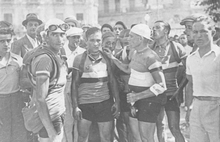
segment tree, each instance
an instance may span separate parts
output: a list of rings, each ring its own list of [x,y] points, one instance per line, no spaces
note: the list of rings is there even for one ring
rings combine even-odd
[[[208,13],[212,18],[215,22],[216,22],[220,21],[220,0],[202,0],[202,3],[201,1],[200,5],[205,6],[207,6],[206,10],[205,8],[206,13]]]

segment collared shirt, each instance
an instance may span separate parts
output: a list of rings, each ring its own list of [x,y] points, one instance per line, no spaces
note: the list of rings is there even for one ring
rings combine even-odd
[[[69,48],[68,44],[65,44],[64,49],[66,54],[68,67],[72,67],[73,65],[74,60],[76,56],[84,52],[85,50],[85,49],[78,46],[74,51],[71,51]]]
[[[207,96],[220,97],[220,50],[218,46],[216,45],[212,45],[212,50],[207,53],[202,57],[200,57],[200,55],[198,51],[200,49],[198,49],[187,58],[186,67],[187,67],[186,72],[187,74],[192,76],[193,84],[193,95],[196,96]]]
[[[9,94],[17,92],[20,89],[19,84],[19,76],[20,68],[22,64],[22,59],[21,57],[17,55],[12,53],[8,53],[9,55],[9,60],[7,62],[1,61],[0,62],[0,94]]]
[[[36,40],[37,39],[34,39],[27,34],[26,35],[28,39],[31,43],[33,47],[34,48],[38,46],[38,44]]]

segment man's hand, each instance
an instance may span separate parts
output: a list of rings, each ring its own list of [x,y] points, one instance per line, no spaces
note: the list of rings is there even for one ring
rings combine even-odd
[[[76,120],[81,120],[82,118],[82,112],[80,108],[76,107],[75,110],[74,115]]]
[[[113,55],[110,49],[108,48],[104,48],[103,50],[110,59],[114,58],[113,57]]]
[[[137,110],[134,106],[132,106],[130,107],[131,111],[131,114],[134,118],[136,116]]]
[[[132,92],[130,93],[128,93],[127,96],[127,102],[130,103],[136,103],[134,102],[138,101],[138,99],[136,93]]]
[[[55,129],[54,129],[49,132],[48,133],[49,138],[51,142],[52,142],[56,141],[57,133]]]
[[[114,103],[114,104],[111,109],[112,113],[113,111],[113,116],[116,118],[118,118],[120,114],[119,104],[118,103]]]

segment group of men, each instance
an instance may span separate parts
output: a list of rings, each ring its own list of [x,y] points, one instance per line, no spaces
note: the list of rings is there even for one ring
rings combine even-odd
[[[82,142],[91,141],[90,137],[100,137],[94,141],[109,142],[114,140],[115,134],[115,118],[119,142],[155,142],[154,134],[156,129],[159,142],[166,142],[163,120],[166,112],[169,128],[176,142],[184,142],[185,140],[180,130],[180,105],[179,94],[185,86],[186,121],[190,124],[190,142],[220,142],[220,97],[219,93],[220,83],[220,48],[213,43],[214,28],[212,20],[207,16],[199,14],[193,14],[183,19],[180,24],[185,26],[185,32],[188,42],[187,48],[193,48],[187,55],[185,46],[169,40],[170,26],[166,21],[156,21],[151,30],[147,24],[134,24],[129,30],[121,20],[115,24],[113,28],[109,24],[104,24],[101,29],[94,27],[82,29],[74,18],[69,17],[64,21],[57,19],[51,19],[44,24],[34,13],[29,13],[21,24],[27,29],[26,35],[20,39],[11,43],[14,32],[11,24],[0,20],[0,122],[1,126],[0,133],[1,142],[24,142],[28,141],[55,142],[75,141]],[[23,119],[22,110],[25,106],[25,102],[32,102],[36,107],[38,119],[41,125],[36,135],[25,130],[26,119]],[[186,71],[186,75],[177,83],[180,63]],[[93,129],[98,131],[92,133]]]

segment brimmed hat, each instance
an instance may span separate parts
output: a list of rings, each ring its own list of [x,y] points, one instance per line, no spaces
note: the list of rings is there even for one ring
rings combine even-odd
[[[129,31],[132,32],[147,39],[152,40],[151,35],[151,31],[148,25],[144,24],[139,24],[135,25],[134,27],[131,27],[133,28]]]
[[[72,22],[73,23],[77,26],[75,27],[79,27],[80,24],[79,23],[75,17],[68,17],[63,21],[66,23]]]
[[[40,26],[42,23],[42,21],[38,18],[37,14],[33,13],[28,13],[30,14],[27,14],[26,18],[22,23],[23,26],[28,25],[26,24],[30,21],[35,21],[39,23]]]
[[[80,28],[74,27],[72,27],[66,31],[66,35],[67,37],[70,36],[81,36],[83,34],[83,30]]]
[[[180,25],[185,25],[186,22],[194,22],[198,19],[204,17],[208,17],[206,15],[198,13],[194,14],[188,16],[183,19],[182,20],[180,23]]]

